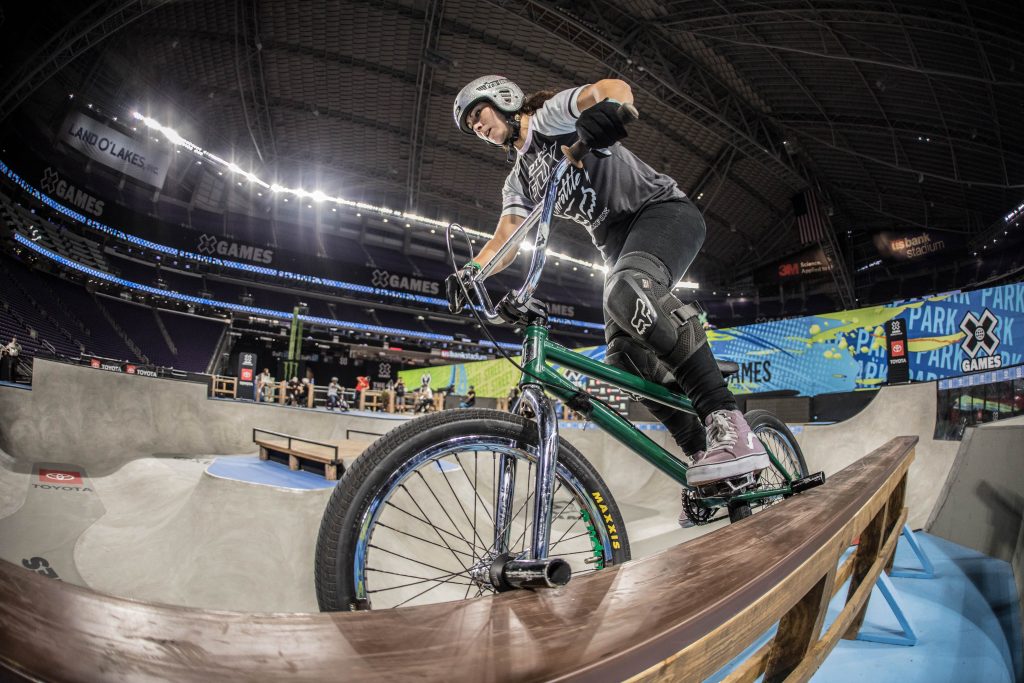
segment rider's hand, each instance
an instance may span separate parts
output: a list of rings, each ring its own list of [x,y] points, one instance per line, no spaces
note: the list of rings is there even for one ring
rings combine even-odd
[[[613,100],[606,99],[584,110],[577,121],[576,128],[579,139],[592,150],[597,150],[609,147],[628,135],[625,125],[618,114],[621,104]]]
[[[448,276],[445,281],[446,297],[448,301],[449,309],[451,313],[459,313],[467,302],[467,298],[464,292],[472,287],[472,281],[480,266],[474,262],[470,262],[457,272]]]

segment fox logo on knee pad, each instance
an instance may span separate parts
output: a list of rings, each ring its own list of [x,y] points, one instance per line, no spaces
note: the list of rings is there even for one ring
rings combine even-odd
[[[636,298],[636,308],[633,316],[631,322],[632,327],[636,330],[637,334],[643,336],[655,321],[653,312],[645,300],[641,298]]]

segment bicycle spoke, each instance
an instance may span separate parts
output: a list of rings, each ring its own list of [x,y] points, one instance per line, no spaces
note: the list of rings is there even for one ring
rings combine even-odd
[[[480,536],[473,521],[470,518],[464,507],[460,498],[455,492],[454,488],[451,483],[449,478],[446,476],[443,478],[463,515],[472,526],[472,532],[483,545],[483,540]],[[475,500],[474,502],[474,509],[475,507]],[[460,470],[461,469],[461,462],[460,465]]]
[[[581,521],[582,516],[573,522],[573,524],[564,531],[557,541],[551,544],[551,548],[564,540],[567,542],[576,538],[578,538],[584,535],[589,535],[589,533],[580,534],[569,539],[564,539],[565,535],[571,531]],[[559,515],[574,501],[570,500],[559,514]]]
[[[367,567],[367,571],[406,578],[416,579],[416,581],[396,586],[370,590],[368,588],[367,593],[380,593],[416,585],[427,582],[432,582],[440,584],[450,583],[456,585],[466,585],[461,581],[453,581],[452,579],[465,573],[466,572],[450,573],[434,577],[423,577],[380,569]],[[469,581],[471,586],[473,581]]]
[[[437,496],[433,489],[423,476],[421,471],[417,470],[415,473],[426,486],[431,495],[442,511],[451,523],[454,529],[458,532],[458,526],[448,512],[446,507]],[[472,547],[476,546],[463,536],[463,539]],[[482,538],[480,543],[483,543]]]
[[[378,526],[382,527],[425,543],[440,548],[450,550],[451,552],[470,557],[475,560],[478,559],[476,556],[462,551],[458,551],[449,546],[445,546],[429,540],[401,530],[378,521]]]
[[[512,522],[519,514],[522,509],[529,504],[530,500],[533,496],[533,491],[529,491],[526,499],[522,504],[515,514],[511,516],[508,524],[505,528],[511,527]],[[511,544],[510,549],[515,546],[517,543],[525,537],[521,534],[515,543]],[[493,544],[489,547],[488,552],[492,552],[496,549]],[[503,528],[501,532],[505,532]]]
[[[445,583],[438,583],[431,587],[426,589],[402,602],[395,606],[395,608],[401,607],[424,594],[444,584]]]
[[[394,509],[418,521],[431,528],[436,532],[446,534],[456,539],[469,542],[465,538],[432,524],[429,520],[420,517],[406,510],[393,502],[389,500],[386,504],[387,507]],[[444,545],[453,552],[465,552],[463,551],[456,551],[447,544]],[[471,544],[470,548],[476,547]]]
[[[413,495],[407,489],[403,483],[400,487],[412,501],[422,515],[425,523],[433,529],[438,534],[439,538],[445,545],[449,546],[454,556],[455,552],[451,547],[440,533],[442,529],[433,524],[426,519],[427,515]],[[471,548],[475,546],[461,534],[456,527],[455,529],[456,533],[452,533],[444,530],[448,534],[459,538]]]
[[[448,571],[444,568],[433,565],[423,561],[415,560],[406,556],[391,550],[371,543],[367,545],[369,547],[394,556],[410,562],[416,564],[443,572]],[[463,571],[469,571],[470,567],[465,565],[461,565]]]
[[[477,500],[487,513],[492,525],[494,524],[494,521],[487,509],[484,500],[480,497],[476,482],[476,466],[474,466],[474,477],[472,487],[475,496],[474,507],[474,515],[473,524],[475,529],[476,507],[476,502]],[[455,454],[455,458],[468,483],[470,480],[463,467],[458,454]],[[474,457],[474,465],[476,462],[476,457]]]

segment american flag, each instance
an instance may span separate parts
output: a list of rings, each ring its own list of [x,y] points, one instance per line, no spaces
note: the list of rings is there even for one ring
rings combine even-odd
[[[815,244],[824,240],[826,227],[825,218],[821,211],[820,205],[817,194],[812,188],[794,196],[792,202],[801,244]]]

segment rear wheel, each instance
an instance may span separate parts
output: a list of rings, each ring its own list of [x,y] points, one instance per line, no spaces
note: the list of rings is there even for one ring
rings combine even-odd
[[[409,422],[389,432],[366,450],[346,473],[333,492],[322,521],[316,551],[314,582],[321,611],[388,608],[472,598],[494,592],[489,570],[501,552],[498,546],[506,541],[509,556],[527,558],[532,531],[532,508],[538,448],[537,423],[507,412],[473,409],[431,414]],[[629,546],[621,514],[600,476],[571,445],[560,439],[548,555],[568,561],[575,576],[629,560]],[[499,531],[495,522],[501,480],[509,483],[510,521]]]
[[[785,474],[778,469],[774,463],[768,468],[762,471],[756,485],[755,490],[770,490],[786,488],[787,483],[786,473],[791,481],[806,476],[808,472],[806,462],[796,439],[786,424],[770,412],[763,410],[751,410],[745,414],[748,425],[762,443],[775,457],[778,462],[785,470]],[[764,507],[778,502],[784,498],[780,495],[764,499],[753,504],[758,507]]]

